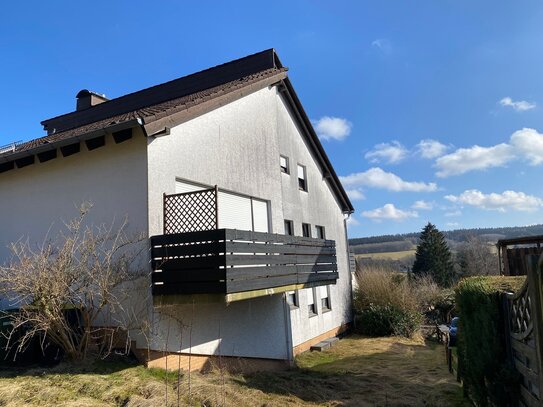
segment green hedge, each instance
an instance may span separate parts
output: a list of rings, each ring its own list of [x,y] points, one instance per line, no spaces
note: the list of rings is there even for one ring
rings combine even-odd
[[[494,405],[499,406],[505,406],[510,405],[515,396],[518,386],[518,379],[513,368],[507,364],[504,323],[501,301],[501,293],[507,290],[514,291],[518,290],[524,282],[525,277],[493,277],[474,277],[461,280],[456,289],[456,305],[459,317],[458,340],[459,373],[463,381],[465,390],[472,399],[480,406]]]
[[[399,308],[389,305],[380,305],[370,304],[368,307],[360,311],[357,317],[357,323],[358,331],[363,334],[373,336],[384,336],[395,335],[409,337],[413,335],[419,328],[422,321],[422,316],[419,312]]]

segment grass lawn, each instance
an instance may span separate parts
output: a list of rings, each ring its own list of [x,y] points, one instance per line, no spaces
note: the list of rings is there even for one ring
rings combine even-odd
[[[337,406],[462,406],[461,388],[447,371],[442,346],[398,338],[366,338],[353,335],[340,341],[335,347],[327,351],[306,353],[297,358],[298,369],[281,372],[271,372],[248,375],[232,375],[216,372],[204,375],[194,373],[190,375],[190,398],[189,393],[189,374],[180,376],[179,396],[181,405],[200,406],[294,406],[316,405]],[[80,366],[64,364],[51,369],[7,370],[0,371],[0,406],[166,406],[176,406],[178,398],[177,386],[178,376],[175,372],[166,374],[163,370],[148,369],[125,362],[102,362]]]

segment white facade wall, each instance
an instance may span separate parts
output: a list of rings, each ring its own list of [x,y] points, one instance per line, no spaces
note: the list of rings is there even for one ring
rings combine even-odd
[[[43,243],[47,237],[57,237],[59,230],[66,230],[63,222],[71,220],[79,215],[79,208],[84,201],[94,204],[87,217],[88,224],[121,224],[128,217],[127,233],[144,233],[148,230],[146,140],[140,130],[135,130],[132,139],[116,145],[111,136],[106,137],[106,146],[90,151],[86,149],[85,143],[81,143],[81,152],[63,158],[59,150],[57,158],[41,164],[36,158],[36,164],[5,172],[0,174],[0,264],[10,259],[8,245],[19,239],[28,239],[33,246]]]
[[[150,235],[162,233],[162,193],[175,193],[175,180],[180,179],[208,185],[216,185],[220,188],[270,201],[271,233],[284,233],[284,219],[294,220],[296,235],[301,235],[301,222],[311,223],[314,232],[315,225],[325,226],[327,238],[336,240],[340,278],[337,285],[331,288],[332,311],[322,314],[318,295],[318,315],[309,319],[305,293],[300,293],[301,307],[290,312],[281,294],[233,303],[227,306],[223,304],[198,305],[200,318],[192,318],[192,305],[181,305],[167,311],[176,314],[175,318],[167,322],[164,313],[156,312],[153,317],[157,321],[156,329],[161,332],[152,348],[161,349],[168,343],[167,350],[187,352],[188,327],[175,328],[192,320],[192,353],[215,354],[219,353],[218,327],[221,323],[220,351],[222,355],[244,356],[285,359],[290,357],[291,347],[350,321],[350,286],[343,214],[333,194],[323,179],[319,168],[304,142],[301,132],[297,128],[276,88],[264,89],[173,128],[170,135],[150,140],[148,149],[149,163],[149,219]],[[296,161],[307,167],[309,192],[301,192],[297,188]],[[279,166],[279,154],[288,156],[291,163],[291,176],[281,174]],[[175,342],[180,338],[184,338],[181,345]],[[288,327],[288,320],[292,320],[292,328]]]
[[[0,263],[9,258],[7,244],[23,237],[36,244],[41,243],[48,233],[52,236],[62,227],[62,221],[73,219],[81,202],[88,201],[94,204],[88,222],[110,224],[128,217],[130,232],[147,232],[150,236],[162,233],[162,213],[163,193],[175,193],[176,178],[211,185],[264,200],[269,202],[271,233],[284,233],[284,219],[293,220],[295,235],[302,235],[301,222],[312,224],[312,235],[316,236],[315,225],[325,226],[326,238],[336,240],[339,280],[330,289],[331,311],[322,313],[319,294],[315,297],[317,315],[309,318],[306,290],[300,290],[300,308],[291,310],[281,294],[230,303],[201,303],[171,306],[159,312],[151,307],[149,292],[146,288],[134,292],[134,301],[141,306],[148,306],[151,325],[150,345],[139,337],[137,347],[158,350],[190,352],[197,354],[289,359],[293,347],[350,321],[350,285],[345,228],[342,212],[287,107],[276,88],[263,89],[173,128],[168,136],[147,139],[136,129],[132,139],[117,145],[108,135],[105,146],[89,152],[81,142],[81,152],[65,158],[60,155],[57,159],[0,174]],[[308,192],[299,191],[297,183],[296,163],[306,166]],[[279,155],[289,156],[291,175],[281,174],[279,166]]]
[[[283,218],[294,221],[294,235],[302,235],[302,223],[307,223],[311,225],[312,237],[316,237],[315,225],[324,226],[326,238],[335,240],[339,277],[336,284],[330,286],[331,311],[323,312],[318,288],[314,299],[317,307],[317,315],[310,318],[307,299],[307,289],[299,290],[299,308],[291,311],[291,319],[293,347],[300,344],[351,320],[351,286],[344,216],[334,194],[325,180],[317,162],[283,99],[277,96],[276,100],[277,122],[277,131],[280,147],[280,154],[289,158],[290,170],[290,175],[281,173]],[[305,166],[307,177],[307,193],[298,189],[297,164]]]

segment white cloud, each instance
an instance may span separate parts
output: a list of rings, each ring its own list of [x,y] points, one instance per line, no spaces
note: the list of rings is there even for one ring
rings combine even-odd
[[[328,116],[324,116],[319,119],[314,121],[313,120],[313,125],[319,138],[326,140],[343,140],[350,134],[352,127],[352,123],[347,120],[343,118],[333,117]]]
[[[390,143],[382,143],[375,145],[373,149],[367,153],[366,153],[364,157],[374,163],[383,161],[389,163],[397,163],[401,161],[407,156],[408,150],[402,145],[397,141],[393,141]]]
[[[444,216],[447,217],[452,217],[461,216],[462,214],[463,213],[459,210],[454,210],[456,211],[449,211],[444,213]]]
[[[371,46],[379,50],[384,54],[390,54],[392,51],[392,44],[389,39],[384,38],[380,38],[373,41],[372,40]]]
[[[537,106],[535,105],[537,104],[522,100],[520,101],[514,101],[509,97],[505,97],[499,101],[500,104],[505,107],[511,107],[516,111],[523,112],[521,111],[526,111],[532,109],[533,109]]]
[[[346,222],[348,227],[351,227],[360,225],[360,222],[352,215],[351,215],[347,218]]]
[[[448,222],[445,224],[447,227],[456,228],[460,226],[461,225],[457,222]]]
[[[520,211],[534,211],[543,206],[543,199],[521,192],[509,191],[505,191],[501,194],[495,193],[485,194],[478,190],[467,190],[458,196],[452,195],[448,195],[444,198],[455,203],[468,205],[488,210],[496,210],[502,212],[509,210]]]
[[[434,205],[434,202],[429,202],[422,200],[417,200],[411,207],[411,208],[421,210],[432,210]]]
[[[424,158],[431,159],[439,157],[445,154],[445,153],[449,148],[448,146],[443,144],[436,140],[429,139],[425,139],[420,141],[417,145],[417,150],[420,155]]]
[[[350,199],[354,201],[367,199],[366,198],[362,191],[361,191],[357,189],[350,189],[346,191]]]
[[[438,168],[437,177],[447,177],[453,175],[458,175],[475,170],[481,170],[489,168],[502,166],[515,158],[515,151],[509,144],[503,143],[498,145],[490,147],[483,147],[476,145],[469,148],[461,148],[450,154],[441,157],[437,159],[435,165]]]
[[[543,134],[538,133],[536,130],[528,128],[524,128],[513,133],[510,139],[511,144],[518,152],[529,160],[531,165],[537,165],[543,163]]]
[[[398,192],[402,191],[419,192],[429,192],[437,190],[437,186],[435,183],[413,182],[404,181],[398,176],[392,173],[385,171],[378,167],[375,167],[363,172],[351,174],[347,176],[340,177],[342,184],[348,187],[354,188],[359,187],[369,187],[388,190]]]
[[[361,216],[363,216],[377,222],[384,220],[402,221],[408,218],[418,217],[417,212],[413,211],[405,211],[398,209],[392,204],[385,204],[383,207],[368,211],[363,211]]]

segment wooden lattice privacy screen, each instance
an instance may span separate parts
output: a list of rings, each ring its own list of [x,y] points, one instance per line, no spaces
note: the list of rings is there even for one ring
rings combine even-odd
[[[520,385],[520,395],[519,406],[543,406],[543,278],[543,270],[537,254],[525,257],[525,263],[528,267],[527,279],[522,289],[514,294],[507,294],[506,299],[506,324],[509,336],[507,339],[509,356],[521,378]]]
[[[191,192],[168,195],[164,194],[164,203],[163,207],[164,223],[164,234],[171,234],[201,231],[217,229],[218,225],[218,190],[216,186],[213,188]]]

